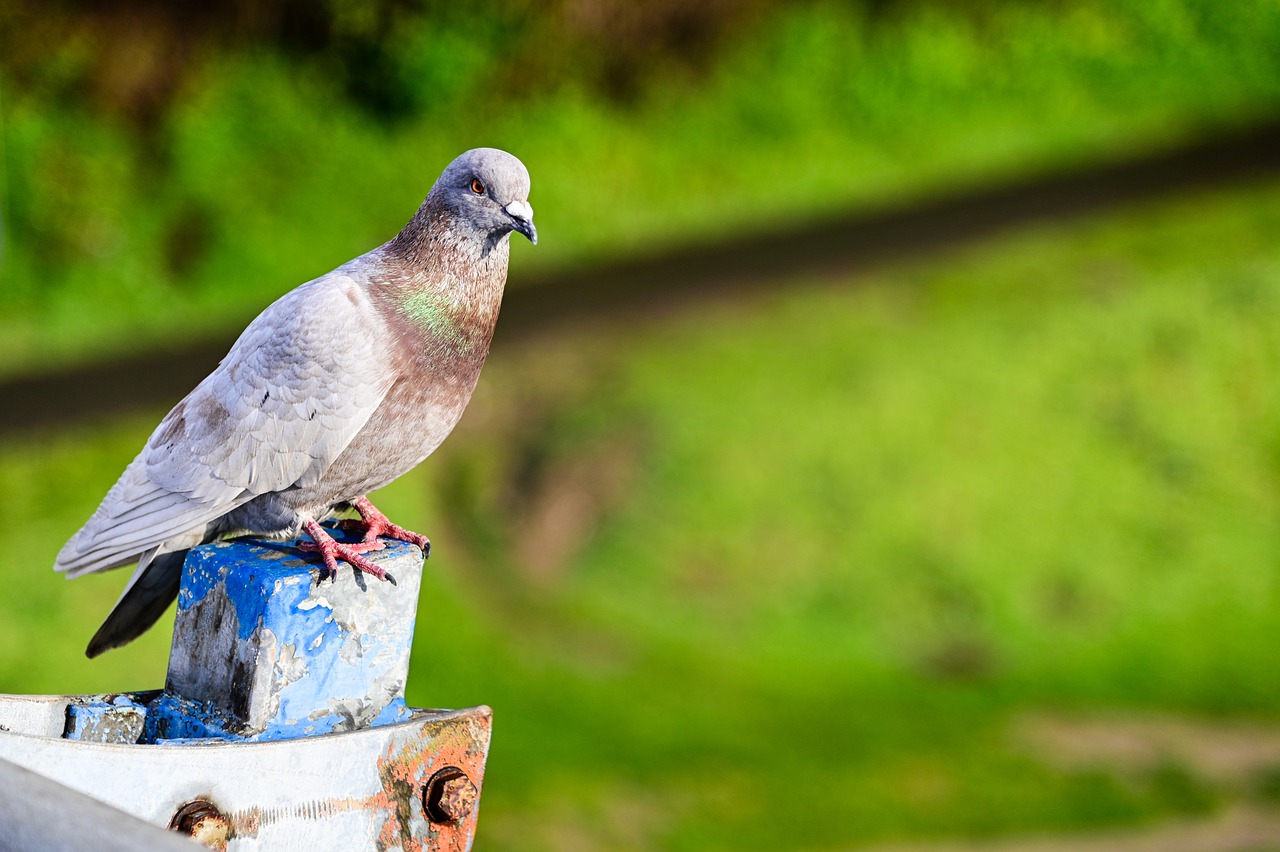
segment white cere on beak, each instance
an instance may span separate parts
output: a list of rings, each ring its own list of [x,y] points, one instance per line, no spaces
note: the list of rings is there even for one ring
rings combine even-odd
[[[531,222],[533,218],[533,211],[531,205],[526,201],[514,201],[507,205],[504,209],[510,216],[527,222]]]

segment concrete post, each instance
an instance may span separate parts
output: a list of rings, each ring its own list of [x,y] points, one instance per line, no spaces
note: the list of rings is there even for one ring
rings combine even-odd
[[[148,709],[145,739],[149,741],[211,737],[268,740],[363,728],[408,719],[404,698],[423,560],[421,551],[414,545],[385,539],[385,548],[367,555],[397,578],[397,586],[359,573],[342,562],[337,577],[324,580],[320,557],[300,553],[293,545],[242,539],[193,549],[184,566],[165,693]]]

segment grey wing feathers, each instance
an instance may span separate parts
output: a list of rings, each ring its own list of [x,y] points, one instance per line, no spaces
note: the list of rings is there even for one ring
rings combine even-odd
[[[71,576],[114,568],[133,562],[143,553],[177,532],[189,530],[199,524],[205,507],[181,494],[165,491],[146,479],[143,459],[140,454],[129,466],[82,529],[63,547],[57,558],[55,570],[67,572]]]
[[[54,568],[74,576],[131,563],[171,539],[198,542],[208,524],[260,494],[316,482],[370,418],[395,379],[385,356],[385,326],[365,292],[348,276],[333,273],[286,294],[251,323],[216,370],[166,416],[88,522],[61,550]]]

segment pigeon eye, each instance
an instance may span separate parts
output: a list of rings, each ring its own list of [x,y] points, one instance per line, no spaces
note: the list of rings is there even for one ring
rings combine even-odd
[[[485,193],[485,186],[478,178],[472,180],[470,187],[473,192],[478,195],[481,195]]]

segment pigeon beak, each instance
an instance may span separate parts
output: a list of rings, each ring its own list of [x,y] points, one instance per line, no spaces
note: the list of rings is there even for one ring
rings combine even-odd
[[[504,210],[512,220],[514,230],[526,236],[534,246],[538,242],[536,229],[532,222],[533,216],[533,209],[526,201],[516,201],[507,205]]]

